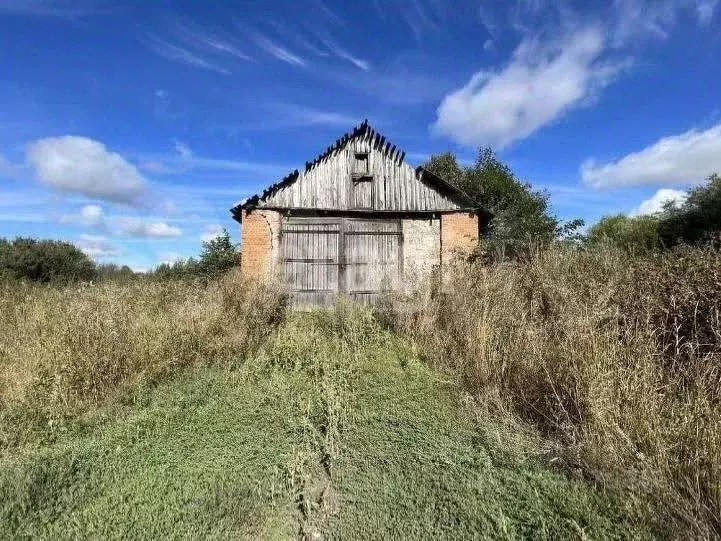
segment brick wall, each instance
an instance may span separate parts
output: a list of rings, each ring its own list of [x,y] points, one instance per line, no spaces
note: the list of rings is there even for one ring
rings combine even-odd
[[[465,212],[457,212],[453,213],[446,213],[441,215],[441,257],[442,265],[451,262],[462,253],[468,253],[477,245],[479,228],[477,215]]]
[[[281,218],[280,214],[275,211],[254,210],[250,212],[244,211],[242,222],[241,253],[241,271],[244,276],[262,279],[270,278],[275,270],[279,248],[279,237]]]

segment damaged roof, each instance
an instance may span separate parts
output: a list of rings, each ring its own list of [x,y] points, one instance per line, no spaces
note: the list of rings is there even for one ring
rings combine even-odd
[[[366,119],[362,123],[340,137],[330,146],[312,160],[305,163],[304,173],[307,173],[343,148],[350,141],[363,136],[369,141],[372,148],[381,152],[397,164],[403,164],[406,153],[393,144],[369,124]],[[297,168],[278,181],[272,184],[262,191],[236,204],[231,210],[234,219],[241,222],[243,210],[257,207],[284,187],[291,185],[303,175]],[[433,185],[442,192],[449,194],[466,208],[475,209],[478,205],[463,191],[425,168],[419,166],[414,169],[416,178]],[[372,212],[372,208],[367,211]]]

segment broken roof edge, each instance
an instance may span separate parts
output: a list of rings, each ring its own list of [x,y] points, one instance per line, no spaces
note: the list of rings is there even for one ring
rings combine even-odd
[[[330,146],[311,161],[305,163],[304,174],[342,148],[351,140],[362,135],[368,135],[373,142],[373,148],[377,149],[390,154],[400,164],[404,162],[406,153],[388,140],[370,125],[366,118],[360,124],[340,137]],[[233,218],[240,223],[242,219],[242,210],[248,208],[258,208],[258,202],[272,195],[282,188],[295,182],[301,174],[299,170],[295,169],[279,181],[270,185],[260,193],[255,194],[230,209]],[[461,189],[422,166],[415,167],[416,177],[420,180],[427,177],[440,188],[450,193],[470,209],[479,210],[481,206]]]

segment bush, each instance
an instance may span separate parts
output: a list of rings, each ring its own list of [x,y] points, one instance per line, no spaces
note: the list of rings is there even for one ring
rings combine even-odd
[[[721,303],[720,277],[721,257],[715,249],[681,249],[647,258],[631,258],[627,252],[606,247],[585,251],[556,247],[522,264],[471,265],[456,275],[448,288],[419,294],[409,309],[396,306],[395,324],[432,362],[458,373],[470,394],[491,407],[511,412],[536,428],[556,449],[550,460],[622,494],[630,509],[654,521],[661,537],[709,537],[721,535]]]
[[[52,240],[39,240],[27,238],[17,238],[12,241],[0,238],[0,276],[16,279],[25,279],[41,282],[52,282],[67,283],[92,280],[96,278],[97,272],[95,265],[82,251],[70,243]]]
[[[174,279],[189,279],[198,278],[211,279],[219,277],[233,268],[239,265],[240,254],[236,247],[231,243],[230,235],[224,228],[218,236],[202,243],[202,251],[199,259],[191,258],[177,261],[171,264],[165,263],[158,266],[152,273],[153,277],[161,280]]]
[[[110,280],[118,282],[128,282],[138,277],[138,274],[133,271],[129,266],[125,265],[121,266],[113,263],[106,263],[97,265],[97,274],[99,279],[104,280]]]
[[[707,178],[707,185],[692,188],[686,201],[679,207],[670,206],[662,216],[659,226],[660,236],[666,246],[672,246],[680,243],[699,244],[713,240],[721,233],[721,176],[714,174]]]
[[[658,230],[659,217],[655,216],[647,216],[629,217],[619,213],[619,215],[603,217],[599,222],[590,228],[587,237],[587,243],[594,248],[606,242],[630,254],[644,254],[661,248],[661,242]]]

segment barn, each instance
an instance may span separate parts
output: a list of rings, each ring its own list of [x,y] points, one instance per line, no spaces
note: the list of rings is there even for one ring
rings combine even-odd
[[[332,303],[339,293],[361,302],[369,302],[385,291],[401,289],[450,264],[460,253],[469,251],[477,244],[485,213],[463,192],[424,168],[407,165],[404,153],[364,121],[299,170],[294,171],[262,192],[247,199],[231,209],[232,217],[241,224],[241,270],[244,275],[260,278],[279,278],[286,283],[297,305],[324,305]]]

